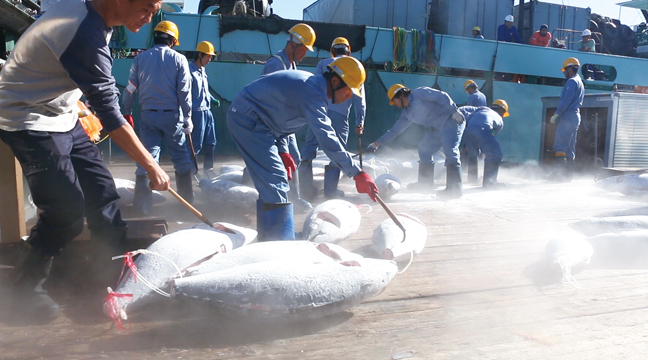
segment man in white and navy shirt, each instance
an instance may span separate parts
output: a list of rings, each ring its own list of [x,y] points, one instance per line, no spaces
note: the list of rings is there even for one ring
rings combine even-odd
[[[112,60],[108,44],[112,31],[111,27],[122,25],[134,32],[150,21],[153,14],[160,9],[162,0],[134,0],[117,2],[112,0],[63,0],[41,17],[22,35],[0,75],[0,139],[8,145],[20,163],[27,180],[34,203],[40,210],[38,222],[21,246],[21,252],[11,276],[13,312],[25,320],[46,321],[56,318],[60,313],[60,308],[40,286],[48,279],[53,257],[59,254],[65,244],[81,233],[86,217],[92,240],[118,247],[125,238],[126,226],[116,205],[119,197],[111,174],[101,159],[99,151],[86,134],[78,120],[77,102],[83,94],[112,138],[125,152],[146,169],[153,189],[167,191],[170,179],[139,141],[134,131],[121,114],[118,102],[119,93],[111,74]]]

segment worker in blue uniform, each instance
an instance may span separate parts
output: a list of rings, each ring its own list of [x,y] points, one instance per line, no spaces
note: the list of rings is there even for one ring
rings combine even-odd
[[[487,106],[487,101],[486,97],[483,93],[479,91],[478,87],[475,81],[471,80],[467,80],[464,84],[464,89],[469,95],[468,99],[465,105],[474,107]],[[477,157],[472,157],[468,156],[468,183],[478,183],[477,166],[478,166]],[[462,149],[466,149],[465,138],[466,136],[465,131],[461,141]]]
[[[445,162],[447,173],[446,189],[438,192],[437,196],[448,199],[461,197],[463,194],[460,165],[459,146],[465,125],[464,117],[458,110],[456,105],[447,93],[427,87],[419,87],[413,91],[401,84],[394,84],[388,91],[389,105],[394,105],[403,110],[399,119],[386,133],[368,147],[367,151],[374,152],[379,146],[392,140],[405,131],[413,122],[430,129],[418,145],[419,161],[418,182],[408,186],[408,188],[425,189],[432,189],[434,185],[434,168],[433,155],[442,148],[446,158]]]
[[[464,84],[464,89],[469,95],[468,99],[465,105],[468,106],[480,107],[481,106],[487,106],[487,101],[486,97],[483,93],[479,91],[478,86],[475,81],[471,80],[467,80]]]
[[[364,84],[360,89],[361,96],[354,95],[349,99],[340,104],[329,104],[327,115],[331,119],[332,125],[342,146],[346,147],[349,130],[349,116],[352,104],[355,111],[355,133],[361,136],[364,129],[364,120],[366,112],[366,104],[364,94]],[[310,198],[315,196],[317,191],[313,184],[312,160],[317,156],[318,143],[315,134],[308,128],[305,144],[301,151],[302,161],[299,170],[303,197]],[[332,160],[325,168],[324,179],[324,196],[328,199],[344,197],[344,192],[338,188],[341,170]],[[331,58],[320,60],[314,73],[321,74],[326,72],[329,64],[342,56],[350,56],[351,48],[347,38],[339,37],[333,40],[330,50]]]
[[[557,124],[553,146],[553,150],[555,154],[555,162],[554,170],[551,177],[553,181],[566,182],[571,181],[575,159],[575,151],[577,139],[577,133],[580,123],[580,107],[582,106],[584,95],[584,87],[581,79],[578,73],[580,63],[577,58],[571,57],[564,61],[562,69],[564,75],[567,80],[562,90],[557,108],[554,114],[550,119],[551,124]]]
[[[464,137],[469,155],[469,179],[471,172],[474,172],[473,176],[477,178],[477,158],[481,152],[485,155],[483,175],[483,188],[491,188],[499,186],[497,179],[500,164],[503,158],[503,154],[500,145],[495,136],[501,131],[504,125],[503,117],[509,117],[508,106],[506,100],[498,99],[490,107],[480,106],[482,107],[466,106],[462,107],[458,110],[464,115],[467,124],[464,133]]]
[[[522,40],[518,30],[513,24],[514,23],[514,19],[513,15],[507,15],[505,18],[505,22],[498,27],[497,34],[497,40],[499,41],[517,43],[522,43]]]
[[[213,44],[207,41],[203,41],[196,46],[196,55],[195,60],[189,63],[189,68],[191,76],[192,121],[194,126],[191,136],[196,154],[203,153],[203,176],[209,180],[217,175],[213,172],[214,152],[217,141],[216,136],[214,119],[211,110],[211,103],[218,107],[221,103],[210,95],[208,79],[205,69],[205,67],[216,54]]]
[[[191,134],[193,127],[191,119],[191,78],[187,58],[171,48],[179,44],[179,30],[174,22],[162,21],[154,29],[154,47],[138,55],[133,61],[130,71],[128,84],[123,93],[123,108],[125,116],[132,119],[132,110],[136,91],[139,91],[139,102],[141,107],[139,136],[143,144],[158,162],[163,140],[174,166],[178,193],[188,202],[193,203],[192,171],[194,166],[186,142],[186,137]],[[136,213],[147,216],[152,205],[152,195],[145,169],[138,164],[136,172],[136,183],[133,207]]]
[[[295,163],[289,153],[281,152],[276,143],[276,139],[288,136],[307,124],[315,134],[321,147],[331,160],[341,167],[346,175],[354,178],[358,192],[368,194],[375,201],[376,186],[372,179],[360,169],[340,143],[327,115],[329,98],[333,104],[343,102],[354,94],[358,95],[366,77],[365,69],[359,61],[351,57],[342,57],[331,63],[327,72],[321,75],[315,75],[300,70],[276,72],[262,77],[243,88],[235,97],[227,113],[227,123],[229,131],[241,154],[260,197],[257,203],[257,228],[259,241],[295,239],[292,204],[288,200],[288,174],[296,170]]]
[[[313,46],[316,39],[316,35],[313,28],[306,24],[300,23],[293,26],[289,31],[289,35],[285,47],[268,59],[262,71],[262,75],[266,75],[277,71],[288,70],[297,70],[296,63],[303,59],[308,51],[314,51]],[[310,203],[302,198],[300,191],[300,180],[298,172],[289,174],[289,197],[298,211],[309,211],[313,208]],[[297,143],[295,135],[293,134],[277,140],[277,145],[280,151],[289,153],[295,162],[296,166],[299,167],[301,160],[301,155]]]

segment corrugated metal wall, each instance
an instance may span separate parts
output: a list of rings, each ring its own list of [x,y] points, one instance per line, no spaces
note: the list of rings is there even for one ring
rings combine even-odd
[[[457,36],[472,37],[472,30],[475,26],[479,26],[482,30],[482,35],[487,39],[496,40],[497,36],[497,27],[504,23],[504,18],[508,15],[513,14],[514,0],[432,0],[431,7],[435,10],[431,17],[432,30],[438,33]]]
[[[407,29],[420,29],[422,30],[427,28],[427,17],[428,7],[427,0],[319,0],[304,9],[303,14],[305,20],[363,25],[386,28],[390,28],[395,26]]]
[[[616,116],[614,136],[614,153],[612,166],[620,168],[648,168],[648,95],[614,93],[617,102],[616,107]]]

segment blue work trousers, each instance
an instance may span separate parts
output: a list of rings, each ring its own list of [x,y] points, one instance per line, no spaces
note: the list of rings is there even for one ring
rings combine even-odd
[[[226,119],[229,132],[237,146],[262,201],[271,204],[288,202],[289,185],[286,171],[278,151],[274,137],[270,129],[264,124],[248,115],[228,110]]]
[[[419,163],[432,163],[434,154],[442,148],[446,158],[444,166],[449,166],[454,165],[461,166],[459,147],[465,126],[465,122],[459,125],[450,116],[445,122],[442,129],[433,129],[427,133],[418,145],[419,159]]]
[[[194,128],[191,135],[195,152],[199,154],[204,147],[207,152],[210,148],[213,153],[213,151],[217,142],[215,130],[215,125],[213,116],[211,110],[192,110],[192,120]]]
[[[556,153],[565,153],[567,159],[575,160],[575,153],[577,138],[577,133],[580,123],[580,113],[563,114],[557,120],[557,124],[553,146],[553,151]]]
[[[481,151],[485,156],[485,163],[495,163],[499,164],[503,158],[503,153],[500,145],[491,129],[487,127],[475,126],[469,126],[465,131],[464,138],[468,151],[470,159],[477,159]]]
[[[183,126],[183,122],[178,110],[142,110],[140,117],[140,132],[139,136],[142,143],[158,163],[160,154],[161,147],[163,140],[169,155],[170,159],[173,163],[176,172],[182,174],[192,171],[194,168],[189,149],[186,143],[185,133],[182,130]],[[146,175],[146,170],[137,163],[136,175],[141,176]]]
[[[338,138],[343,147],[346,147],[349,131],[349,125],[347,117],[344,115],[331,110],[328,115],[331,120],[332,126],[335,131]],[[307,131],[305,143],[301,151],[303,160],[312,160],[316,158],[319,144],[315,135],[309,127]],[[330,165],[334,165],[332,162]]]
[[[36,225],[32,227],[28,241],[32,246],[51,256],[57,255],[65,244],[80,234],[83,230],[84,216],[87,217],[88,227],[92,233],[101,232],[107,235],[123,232],[127,224],[122,220],[119,208],[116,204],[119,198],[113,178],[102,159],[99,150],[90,140],[78,122],[72,130],[63,133],[34,131],[21,131],[11,132],[0,130],[0,137],[10,148],[20,163],[27,181],[34,203],[40,211]]]

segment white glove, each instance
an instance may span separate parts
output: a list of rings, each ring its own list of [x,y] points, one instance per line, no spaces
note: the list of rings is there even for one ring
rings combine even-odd
[[[464,116],[458,111],[454,111],[456,112],[452,114],[452,117],[458,125],[460,125],[465,121]]]
[[[555,124],[557,120],[557,119],[559,116],[558,114],[554,114],[550,119],[550,121],[549,119],[550,123]]]
[[[182,131],[187,134],[191,134],[193,129],[193,124],[190,118],[186,118],[184,122],[183,129]]]

